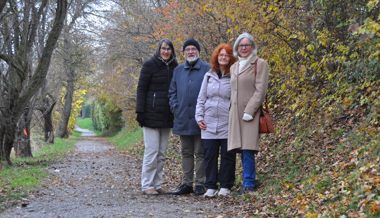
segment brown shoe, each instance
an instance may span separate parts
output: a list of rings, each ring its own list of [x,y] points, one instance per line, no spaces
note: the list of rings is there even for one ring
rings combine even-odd
[[[160,194],[170,194],[171,192],[166,190],[162,188],[155,190]]]
[[[152,189],[147,189],[149,190],[143,191],[144,194],[151,195],[158,195],[159,194],[156,190]]]

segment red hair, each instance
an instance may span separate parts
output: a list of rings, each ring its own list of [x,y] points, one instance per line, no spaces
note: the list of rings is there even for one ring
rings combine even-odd
[[[228,55],[230,56],[229,63],[226,67],[226,71],[225,74],[228,75],[230,74],[230,68],[237,60],[233,55],[233,49],[231,45],[223,43],[224,44],[219,45],[213,52],[211,59],[212,70],[215,71],[220,70],[218,60],[218,56],[221,51],[221,50],[225,49]]]

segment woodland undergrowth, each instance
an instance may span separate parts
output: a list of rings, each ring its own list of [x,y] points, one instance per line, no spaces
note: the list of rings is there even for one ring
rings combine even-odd
[[[214,48],[221,43],[233,44],[237,37],[243,32],[249,32],[255,37],[259,56],[268,62],[269,70],[268,102],[275,124],[276,130],[274,134],[262,135],[260,152],[257,157],[257,177],[261,184],[259,190],[251,195],[234,197],[250,215],[262,217],[380,217],[379,165],[379,135],[380,101],[379,94],[380,68],[379,53],[380,41],[379,0],[356,1],[215,1],[204,0],[194,1],[182,1],[170,0],[167,5],[150,14],[160,14],[159,19],[154,21],[154,37],[133,37],[133,43],[143,43],[154,47],[158,38],[171,38],[179,51],[188,38],[193,37],[200,41],[203,49],[199,56],[207,62]],[[177,181],[179,186],[181,179],[181,166],[180,143],[177,136],[172,136],[167,155],[168,182]],[[132,80],[134,73],[114,75],[115,82],[109,81],[106,86],[126,88],[117,84],[122,76],[127,80]],[[142,158],[144,145],[140,143],[134,143],[128,148],[131,153]],[[237,180],[233,190],[236,195],[242,184],[240,161],[237,165]],[[135,23],[123,23],[125,29],[132,28]],[[143,16],[146,20],[149,28],[152,21]],[[180,64],[184,62],[183,57],[178,55]],[[136,93],[131,84],[129,93]],[[109,88],[103,93],[112,93]],[[134,119],[134,114],[125,117]],[[139,62],[136,69],[141,67]]]
[[[368,115],[372,109],[361,107],[347,107],[337,112],[319,115],[317,119],[312,119],[307,123],[290,122],[285,119],[279,119],[272,113],[277,131],[273,134],[261,135],[261,150],[256,159],[257,169],[257,177],[261,185],[257,192],[242,196],[236,195],[240,190],[242,184],[240,155],[238,153],[236,174],[237,178],[233,191],[235,204],[237,200],[240,207],[245,208],[243,214],[261,217],[350,217],[378,217],[380,213],[380,181],[379,156],[380,152],[379,127],[371,125],[368,120]],[[172,135],[167,153],[165,182],[177,181],[179,186],[181,181],[181,165],[180,142],[178,136]],[[127,147],[130,153],[142,159],[144,147],[142,140]]]

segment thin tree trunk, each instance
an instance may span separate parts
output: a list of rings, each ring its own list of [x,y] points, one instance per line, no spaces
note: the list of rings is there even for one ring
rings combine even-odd
[[[63,138],[68,136],[68,130],[67,132],[68,123],[70,118],[72,106],[73,97],[74,89],[74,78],[72,77],[70,77],[67,82],[67,89],[64,106],[63,107],[62,119],[57,132],[57,137]]]
[[[48,111],[47,112],[45,116],[44,114],[44,120],[45,138],[45,142],[52,144],[54,143],[54,132],[52,118],[52,113],[54,106]]]
[[[43,109],[45,110],[41,110],[44,120],[44,128],[45,138],[45,142],[52,144],[54,143],[54,133],[52,117],[52,112],[56,103],[55,100],[52,105],[49,107]]]
[[[54,107],[55,106],[57,101],[56,101],[55,97],[50,94],[47,90],[47,81],[45,80],[40,92],[41,100],[38,107],[36,109],[40,111],[44,120],[44,130],[45,142],[52,144],[54,143],[54,132],[52,114]],[[50,104],[49,98],[53,101]]]
[[[75,63],[74,65],[75,60],[74,56],[70,52],[72,51],[73,43],[72,35],[70,31],[73,27],[77,18],[81,17],[81,13],[84,9],[91,1],[87,0],[88,1],[84,1],[76,8],[71,21],[64,29],[63,33],[64,41],[64,50],[66,53],[64,56],[64,61],[66,69],[65,72],[68,78],[67,81],[66,93],[65,98],[65,102],[63,108],[62,118],[61,122],[57,131],[57,137],[64,138],[62,137],[68,136],[68,125],[71,113],[72,107],[73,97],[75,85]]]
[[[57,133],[57,137],[63,138],[68,136],[68,123],[70,118],[72,106],[73,97],[75,81],[74,82],[75,72],[73,64],[73,58],[71,54],[69,52],[71,51],[72,45],[72,41],[71,36],[69,32],[70,28],[66,27],[64,30],[63,34],[64,40],[64,45],[63,45],[66,52],[64,58],[65,72],[67,76],[67,83],[66,92],[64,100],[65,100],[63,107],[62,117]]]
[[[84,107],[82,107],[82,114],[81,115],[82,119],[85,119],[86,115],[85,112],[86,114],[86,108]]]

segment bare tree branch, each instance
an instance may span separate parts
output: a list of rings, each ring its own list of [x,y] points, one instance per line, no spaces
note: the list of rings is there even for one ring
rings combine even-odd
[[[23,71],[22,66],[19,65],[12,60],[14,59],[12,59],[6,55],[4,54],[0,54],[0,59],[4,60],[6,63],[14,68],[18,71],[18,73],[23,75],[24,73],[24,69]]]
[[[1,13],[6,4],[7,0],[0,0],[0,13]]]

